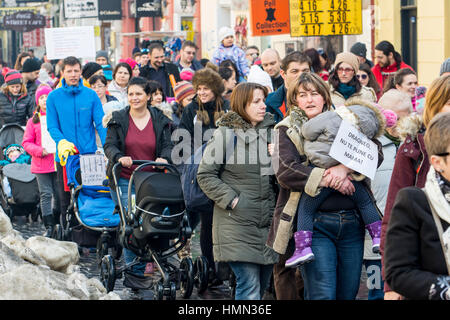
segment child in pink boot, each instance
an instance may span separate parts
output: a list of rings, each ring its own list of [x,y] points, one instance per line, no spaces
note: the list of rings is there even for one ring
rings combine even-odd
[[[361,101],[355,101],[352,105],[339,107],[335,110],[324,112],[303,124],[302,129],[302,135],[305,140],[304,150],[309,162],[315,167],[330,168],[340,163],[328,155],[343,119],[349,121],[370,139],[376,138],[384,133],[385,126],[394,126],[398,117],[392,111],[381,109],[378,105],[374,105]],[[314,214],[334,189],[330,188],[323,188],[317,196],[312,197],[303,192],[300,199],[297,210],[297,231],[294,235],[296,249],[292,257],[286,261],[286,267],[294,267],[314,260],[314,254],[311,250],[313,230],[313,220]],[[352,181],[356,192],[349,197],[354,201],[361,215],[367,230],[372,238],[373,244],[372,249],[375,254],[379,252],[381,228],[381,215],[371,192],[362,181]]]

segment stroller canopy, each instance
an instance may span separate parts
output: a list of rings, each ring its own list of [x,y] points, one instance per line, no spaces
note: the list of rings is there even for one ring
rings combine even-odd
[[[18,124],[5,124],[0,130],[0,146],[2,150],[9,145],[14,144],[16,144],[21,145],[22,143],[24,133],[24,129]]]

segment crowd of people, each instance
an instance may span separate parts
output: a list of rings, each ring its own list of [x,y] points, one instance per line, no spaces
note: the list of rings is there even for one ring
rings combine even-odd
[[[45,235],[50,236],[59,216],[68,210],[70,195],[64,181],[64,167],[69,154],[103,152],[108,161],[107,176],[111,177],[112,166],[120,162],[119,196],[115,192],[114,179],[109,179],[113,201],[127,206],[129,180],[134,169],[133,160],[143,159],[175,164],[179,169],[200,148],[204,147],[204,154],[198,167],[197,180],[202,192],[215,203],[209,212],[187,212],[193,230],[200,224],[200,246],[210,268],[209,287],[223,283],[217,275],[217,262],[228,263],[236,277],[236,299],[262,299],[267,290],[272,290],[277,299],[354,300],[358,293],[363,266],[374,285],[368,289],[368,300],[433,299],[450,299],[450,256],[446,234],[450,223],[450,58],[443,62],[439,73],[428,88],[421,86],[417,73],[407,65],[391,43],[383,40],[375,46],[374,63],[368,59],[366,45],[358,42],[347,52],[338,53],[331,62],[322,48],[309,48],[303,52],[295,51],[283,57],[272,47],[260,52],[258,47],[240,48],[235,42],[233,29],[225,27],[219,31],[219,43],[211,59],[198,59],[197,45],[185,40],[174,61],[167,57],[164,41],[146,41],[114,65],[106,51],[98,51],[95,60],[83,63],[75,57],[68,57],[54,64],[21,52],[13,69],[3,66],[1,75],[0,124],[17,123],[26,127],[22,146],[31,157],[31,170],[37,177]],[[378,155],[375,179],[370,179],[328,155],[344,119],[351,124],[376,146]],[[46,128],[57,146],[54,154],[42,147],[41,134]],[[134,265],[132,272],[141,276],[154,269],[151,264]],[[132,262],[135,254],[124,249],[124,262]],[[227,148],[237,150],[230,159]],[[182,254],[190,255],[189,242]],[[40,127],[44,116],[48,127]]]

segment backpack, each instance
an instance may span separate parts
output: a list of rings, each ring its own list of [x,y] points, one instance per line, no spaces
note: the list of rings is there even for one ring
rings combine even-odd
[[[206,196],[198,184],[197,179],[197,174],[200,162],[201,161],[193,161],[196,160],[201,159],[201,158],[206,147],[207,143],[205,143],[195,152],[183,166],[181,176],[181,183],[183,191],[183,195],[185,203],[186,211],[194,213],[206,213],[213,214],[214,202]],[[233,142],[235,148],[237,142],[237,138],[235,135]]]

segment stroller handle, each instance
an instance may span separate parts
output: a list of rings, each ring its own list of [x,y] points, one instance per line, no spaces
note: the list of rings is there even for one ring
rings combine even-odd
[[[179,174],[178,171],[174,165],[166,163],[157,162],[145,160],[133,160],[131,165],[135,165],[139,166],[133,171],[138,171],[142,170],[142,168],[149,166],[154,166],[167,168],[169,172],[176,174]],[[122,167],[123,167],[121,163],[117,162],[113,167],[112,172],[115,183],[117,183],[116,179],[117,175],[117,170]]]

